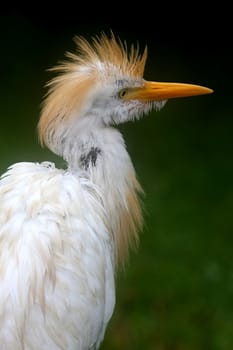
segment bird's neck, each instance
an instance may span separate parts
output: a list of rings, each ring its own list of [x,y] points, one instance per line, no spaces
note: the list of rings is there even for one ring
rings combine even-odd
[[[78,131],[68,144],[66,144],[63,150],[63,157],[68,163],[70,171],[83,175],[89,179],[98,189],[101,194],[107,221],[106,225],[114,240],[116,257],[118,261],[122,261],[127,255],[130,245],[138,241],[138,232],[142,224],[142,216],[139,197],[138,196],[141,191],[141,187],[137,180],[134,168],[125,147],[123,138],[119,131],[113,128],[102,126],[96,127],[85,125],[85,127]]]

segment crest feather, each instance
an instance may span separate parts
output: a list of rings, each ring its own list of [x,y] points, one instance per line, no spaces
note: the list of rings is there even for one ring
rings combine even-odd
[[[61,75],[51,80],[47,85],[51,87],[55,85],[66,78],[72,78],[72,73],[86,73],[90,70],[92,74],[96,71],[97,74],[100,69],[101,76],[103,72],[103,66],[108,74],[115,72],[122,73],[123,75],[141,78],[143,77],[145,65],[147,57],[147,46],[141,55],[139,51],[139,44],[135,45],[132,44],[129,49],[125,41],[123,42],[112,33],[110,38],[104,33],[100,37],[94,36],[90,42],[81,36],[75,36],[74,41],[76,45],[76,52],[66,52],[66,56],[68,60],[62,62],[50,70],[62,73]],[[117,70],[112,70],[114,66]]]
[[[143,53],[144,54],[140,55],[139,50],[139,45],[131,45],[130,50],[127,46],[126,41],[122,42],[119,38],[116,38],[112,32],[111,37],[109,37],[104,33],[99,37],[97,36],[92,38],[92,42],[88,42],[85,38],[76,36],[74,39],[77,47],[77,54],[73,54],[67,53],[67,56],[72,59],[74,63],[84,65],[89,65],[94,68],[95,66],[98,70],[98,62],[101,62],[104,66],[112,71],[113,65],[123,74],[142,78],[147,57],[147,48],[145,48]]]

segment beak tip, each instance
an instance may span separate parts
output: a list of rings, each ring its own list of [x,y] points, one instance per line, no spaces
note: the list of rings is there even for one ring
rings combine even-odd
[[[206,88],[206,94],[210,94],[214,93],[214,90],[209,88]]]

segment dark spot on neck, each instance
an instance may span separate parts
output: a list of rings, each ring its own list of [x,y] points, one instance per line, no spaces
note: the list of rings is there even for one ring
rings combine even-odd
[[[89,150],[81,155],[80,160],[80,164],[81,168],[85,169],[86,171],[89,167],[90,166],[96,166],[97,159],[98,157],[101,153],[101,149],[100,149],[97,147],[91,147],[90,150]]]

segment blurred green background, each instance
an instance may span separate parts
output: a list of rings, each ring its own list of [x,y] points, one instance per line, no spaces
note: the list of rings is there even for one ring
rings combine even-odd
[[[65,51],[74,49],[73,36],[80,34],[89,37],[111,29],[124,40],[135,43],[139,42],[142,48],[147,44],[149,53],[144,77],[149,80],[186,82],[199,84],[215,89],[215,94],[197,97],[172,100],[159,112],[153,112],[142,120],[121,126],[128,148],[144,190],[145,222],[139,250],[132,254],[125,271],[117,275],[117,304],[101,349],[128,350],[233,350],[233,226],[232,222],[233,200],[233,146],[232,79],[232,60],[230,30],[227,7],[223,14],[219,8],[213,9],[213,3],[205,12],[201,6],[155,5],[155,9],[131,6],[129,12],[125,13],[125,4],[112,4],[113,8],[104,15],[100,7],[89,4],[82,9],[69,3],[54,11],[48,9],[47,5],[33,8],[13,6],[0,14],[0,97],[1,101],[0,120],[0,169],[2,174],[11,163],[22,161],[36,161],[51,160],[62,166],[63,162],[46,149],[41,149],[37,141],[36,127],[39,116],[41,102],[46,90],[43,85],[53,76],[46,70],[64,58]]]

